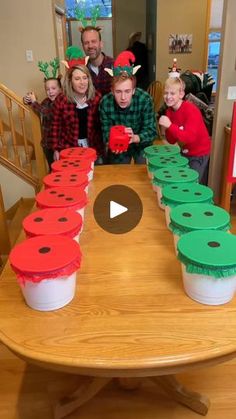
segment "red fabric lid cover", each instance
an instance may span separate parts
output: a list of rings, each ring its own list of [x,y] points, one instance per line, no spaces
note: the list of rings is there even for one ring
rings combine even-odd
[[[87,173],[91,170],[91,162],[88,160],[83,158],[83,157],[79,157],[75,159],[64,159],[56,161],[53,162],[51,166],[53,172],[63,171],[68,170],[81,171]]]
[[[27,216],[23,221],[23,227],[25,232],[28,236],[32,237],[40,235],[45,235],[58,234],[73,238],[75,236],[81,231],[82,223],[82,218],[80,214],[73,210],[66,208],[49,208],[36,211]]]
[[[56,188],[49,188],[38,193],[35,198],[38,207],[42,209],[45,208],[60,208],[64,207],[71,208],[75,210],[83,208],[87,203],[87,195],[83,188],[73,187],[60,187]]]
[[[60,154],[60,159],[73,159],[79,157],[83,157],[92,161],[95,161],[97,157],[97,155],[96,150],[90,147],[74,147],[70,148],[67,148],[61,151]]]
[[[9,258],[12,269],[16,272],[18,280],[22,283],[26,280],[34,282],[39,282],[44,279],[51,279],[63,276],[69,276],[79,268],[81,263],[81,252],[79,244],[74,240],[65,236],[53,235],[38,236],[28,239],[15,246],[10,253]]]
[[[78,187],[86,188],[86,187],[89,183],[87,174],[84,172],[77,172],[74,170],[66,170],[64,171],[58,172],[54,172],[47,175],[43,178],[43,182],[46,187]]]

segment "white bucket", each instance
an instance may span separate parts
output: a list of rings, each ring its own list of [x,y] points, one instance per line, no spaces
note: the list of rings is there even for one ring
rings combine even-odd
[[[178,254],[177,245],[178,242],[180,237],[178,235],[174,234],[173,235],[174,245],[176,256]]]
[[[49,311],[58,309],[63,307],[69,303],[73,298],[75,294],[76,278],[76,272],[66,277],[61,277],[54,279],[44,279],[39,282],[34,282],[26,280],[24,284],[20,284],[23,295],[28,306],[29,306],[33,309],[43,311]]]
[[[93,175],[94,171],[92,168],[88,173],[88,178],[89,182],[93,179]]]
[[[83,207],[81,208],[76,210],[76,212],[80,214],[82,218],[83,223],[84,223],[84,217],[85,207]],[[82,226],[81,230],[81,232],[83,228],[83,224]]]
[[[191,298],[196,301],[203,304],[212,305],[219,305],[224,304],[230,301],[234,296],[236,284],[236,275],[225,278],[217,279],[211,276],[206,275],[194,274],[187,273],[184,265],[182,270],[183,278],[183,283],[186,294]]]
[[[170,207],[168,206],[166,206],[164,207],[165,211],[165,216],[167,228],[170,229],[169,227],[170,221],[171,223],[170,216]]]
[[[162,195],[162,191],[160,187],[156,185],[157,198],[159,207],[163,210],[165,210],[165,205],[163,205],[161,201]]]
[[[148,170],[148,165],[147,168],[148,177],[152,180],[154,176],[153,177],[153,173]]]

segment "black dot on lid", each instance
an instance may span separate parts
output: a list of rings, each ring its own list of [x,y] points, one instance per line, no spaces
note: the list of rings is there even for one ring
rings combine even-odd
[[[209,247],[220,247],[221,246],[219,242],[213,241],[207,243]]]
[[[168,170],[164,170],[163,173],[169,173],[169,171]]]
[[[37,222],[42,222],[43,220],[43,218],[41,217],[38,217],[34,218],[34,221]]]
[[[199,196],[201,196],[203,194],[199,192],[194,192],[194,195]]]
[[[66,195],[64,194],[58,194],[58,197],[64,197]]]
[[[51,250],[51,248],[49,247],[44,246],[46,247],[39,248],[39,253],[44,254],[49,253]]]
[[[173,176],[169,175],[166,175],[165,178],[171,178]]]
[[[57,192],[53,190],[52,190],[48,193],[52,194],[56,194]]]
[[[60,176],[61,178],[61,174],[56,174],[55,177],[59,178]]]
[[[65,217],[61,217],[57,220],[60,222],[66,222],[69,220]]]
[[[66,164],[62,164],[62,167],[68,167],[68,165]]]
[[[64,199],[67,201],[73,201],[73,198],[72,197],[68,197]]]
[[[208,216],[212,216],[215,214],[211,213],[213,212],[208,211],[204,212],[204,215]]]
[[[74,178],[70,178],[71,183],[72,182],[76,182],[76,179]]]
[[[181,175],[181,177],[186,178],[187,176],[188,175],[185,174]]]
[[[74,164],[74,167],[79,167],[79,164]]]
[[[171,189],[178,189],[178,186],[171,186]]]
[[[192,214],[190,213],[185,212],[181,214],[185,217],[192,217]]]
[[[73,177],[77,177],[77,174],[72,174],[69,176]]]
[[[189,189],[184,189],[181,191],[185,192],[189,192]]]
[[[60,179],[54,179],[54,182],[60,182]]]
[[[180,168],[179,173],[183,173],[184,171],[185,170],[181,169]]]

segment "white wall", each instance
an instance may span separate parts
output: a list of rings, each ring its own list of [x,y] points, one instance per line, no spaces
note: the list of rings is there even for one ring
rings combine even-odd
[[[114,3],[115,21],[114,32],[116,45],[116,49],[114,53],[115,57],[119,53],[124,50],[128,47],[128,40],[129,36],[132,32],[141,31],[142,33],[142,40],[145,44],[146,40],[146,0],[115,0]]]
[[[7,210],[13,206],[20,198],[33,198],[35,195],[35,191],[33,187],[23,180],[4,167],[0,165],[0,172],[1,186],[4,204],[5,210]]]
[[[56,49],[54,21],[54,12],[51,0],[25,0],[21,1],[11,0],[1,0],[0,23],[1,56],[0,75],[0,82],[4,84],[10,89],[20,96],[24,95],[28,90],[35,90],[39,95],[40,100],[45,96],[43,84],[43,74],[38,70],[37,63],[39,60],[48,61],[56,56]],[[33,62],[26,62],[26,50],[32,50],[33,54]]]

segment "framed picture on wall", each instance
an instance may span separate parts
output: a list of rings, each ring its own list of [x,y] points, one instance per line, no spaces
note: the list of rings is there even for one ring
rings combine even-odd
[[[191,53],[192,51],[192,34],[170,34],[169,37],[169,52],[170,54],[183,53]]]

